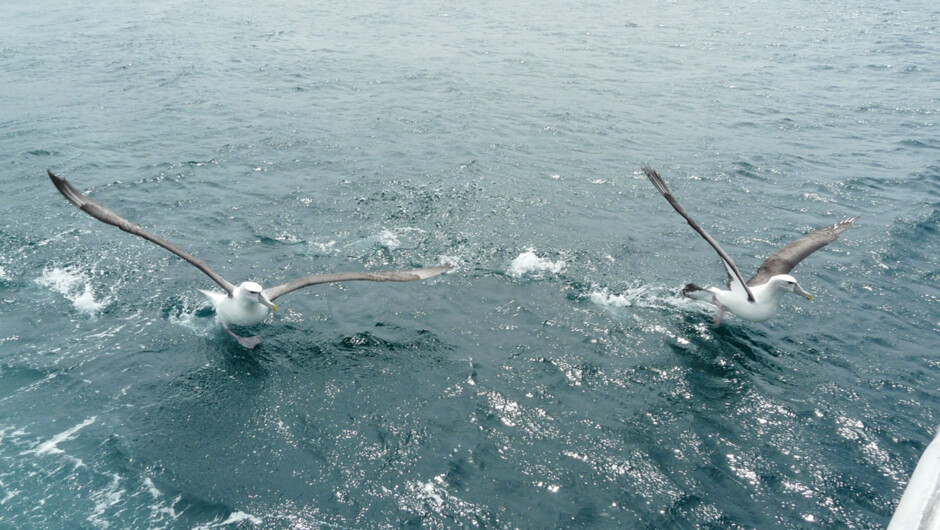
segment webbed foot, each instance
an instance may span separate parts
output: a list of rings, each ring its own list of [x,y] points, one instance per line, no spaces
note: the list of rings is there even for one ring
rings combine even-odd
[[[242,337],[236,334],[226,327],[225,331],[238,341],[239,344],[248,349],[252,349],[262,342],[260,336]]]
[[[725,312],[725,308],[722,305],[718,304],[718,312],[715,317],[714,320],[714,326],[720,326],[723,317]]]

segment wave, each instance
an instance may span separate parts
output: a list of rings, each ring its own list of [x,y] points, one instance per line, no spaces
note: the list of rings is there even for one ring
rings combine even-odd
[[[58,448],[58,444],[74,439],[76,434],[81,430],[96,421],[97,417],[93,416],[65,431],[54,436],[47,441],[40,443],[32,449],[21,452],[20,455],[26,455],[33,454],[37,455],[50,454],[57,454],[65,452],[62,449]]]

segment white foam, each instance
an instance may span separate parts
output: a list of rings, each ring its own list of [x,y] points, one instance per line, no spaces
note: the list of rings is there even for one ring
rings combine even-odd
[[[664,287],[647,285],[642,285],[628,289],[620,294],[611,293],[607,287],[593,290],[589,296],[592,302],[599,305],[611,307],[628,307],[632,306],[645,307],[663,307],[667,305],[676,305],[675,296]]]
[[[54,372],[47,375],[42,380],[35,381],[20,389],[16,394],[23,394],[35,391],[48,382],[56,378],[58,374]],[[14,396],[7,396],[0,399],[0,403],[12,398]],[[17,431],[13,433],[15,435],[23,431]],[[0,431],[0,435],[4,433],[4,431]]]
[[[421,492],[425,497],[427,499],[439,506],[443,505],[444,501],[444,497],[433,482],[429,481],[426,483],[418,483]]]
[[[3,267],[0,267],[0,280],[8,280],[9,278],[8,274],[7,273]]]
[[[336,244],[336,240],[331,240],[325,243],[313,243],[312,245],[320,252],[326,254],[333,252]]]
[[[179,519],[180,513],[176,511],[175,506],[182,500],[182,496],[179,495],[172,499],[160,500],[157,498],[163,495],[157,488],[151,487],[153,483],[146,478],[143,486],[148,487],[148,491],[153,497],[155,502],[150,506],[151,512],[151,522],[168,518],[171,520]]]
[[[824,197],[816,193],[803,193],[801,197],[805,200],[811,200],[826,203],[830,203],[835,202],[835,199]]]
[[[42,275],[35,281],[39,284],[49,288],[61,294],[66,295],[74,290],[76,285],[82,281],[83,277],[81,274],[69,269],[62,269],[53,267],[44,269]]]
[[[277,235],[273,236],[273,240],[290,245],[292,244],[296,244],[303,241],[292,233],[284,231]]]
[[[633,297],[626,295],[612,295],[606,287],[590,293],[590,300],[594,303],[600,305],[612,307],[625,307],[633,305],[632,299]]]
[[[394,250],[400,247],[401,243],[396,234],[389,230],[385,229],[377,236],[380,244],[390,250]]]
[[[124,495],[125,491],[121,485],[122,480],[121,476],[113,473],[111,483],[103,489],[92,493],[92,498],[95,502],[95,507],[93,513],[86,519],[96,527],[108,529],[112,523],[102,518],[107,509],[120,503]]]
[[[414,244],[415,237],[427,232],[423,229],[410,227],[399,227],[397,228],[383,228],[372,234],[342,245],[344,247],[350,247],[361,251],[369,249],[384,249],[388,251],[394,251],[403,247],[408,248]],[[321,251],[327,253],[336,252],[336,241],[331,241],[324,244],[314,244],[315,247]]]
[[[75,308],[87,314],[95,314],[105,307],[109,302],[108,297],[100,301],[96,300],[92,286],[85,273],[73,267],[64,268],[52,267],[43,269],[41,276],[34,281],[38,284],[47,287],[69,299]]]
[[[234,511],[224,520],[218,521],[218,520],[205,525],[201,525],[194,527],[194,530],[201,529],[221,528],[225,526],[232,525],[245,521],[255,525],[260,525],[264,522],[261,518],[241,511]]]
[[[0,505],[3,505],[16,496],[20,493],[20,490],[16,490],[12,489],[7,491],[3,499],[0,499]]]
[[[88,335],[87,338],[94,339],[99,339],[107,337],[112,337],[118,334],[122,330],[127,326],[125,325],[121,325],[117,326],[113,326],[99,333],[93,334]]]
[[[75,435],[81,430],[96,421],[96,416],[92,416],[81,423],[76,425],[65,431],[53,437],[49,440],[40,444],[34,448],[20,453],[22,455],[33,454],[38,455],[63,453],[64,451],[57,447],[60,443],[74,439]]]
[[[513,260],[507,272],[511,276],[518,278],[531,273],[535,273],[548,272],[554,274],[560,273],[568,266],[564,260],[559,260],[554,262],[547,258],[541,258],[537,256],[534,249],[529,248]]]
[[[206,334],[210,328],[214,326],[215,319],[209,320],[208,328],[203,321],[197,317],[197,313],[203,306],[203,301],[201,298],[198,302],[191,300],[188,296],[182,297],[182,307],[173,311],[167,315],[167,321],[173,324],[180,326],[198,334]],[[206,294],[209,291],[201,291]]]
[[[456,256],[444,255],[440,255],[438,258],[438,262],[443,265],[450,265],[453,269],[448,273],[452,273],[459,269],[463,261],[460,257]]]
[[[425,482],[420,480],[411,481],[406,484],[406,491],[399,498],[399,505],[402,510],[426,515],[431,513],[444,514],[459,514],[470,519],[481,514],[481,509],[469,502],[463,500],[446,490],[446,475],[440,474]]]
[[[13,437],[14,441],[19,441],[17,440],[28,434],[27,432],[11,425],[7,425],[9,426],[0,427],[0,444],[3,444],[3,440],[9,436]],[[0,479],[0,486],[3,486],[3,481]]]
[[[83,292],[72,300],[74,307],[83,312],[91,314],[96,313],[102,309],[107,304],[103,301],[99,302],[95,300],[94,294],[90,283],[85,283]]]
[[[660,308],[673,307],[683,309],[702,306],[702,303],[674,294],[673,289],[660,285],[642,285],[630,288],[619,294],[611,293],[607,287],[601,288],[596,288],[588,295],[591,302],[601,306],[615,308],[629,307]]]
[[[37,246],[42,247],[54,242],[62,241],[63,236],[73,233],[73,229],[69,229],[61,232],[50,238],[41,241],[37,243]]]

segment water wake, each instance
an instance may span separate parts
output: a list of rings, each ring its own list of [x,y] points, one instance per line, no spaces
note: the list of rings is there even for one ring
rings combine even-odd
[[[684,310],[707,307],[703,304],[676,294],[675,289],[662,285],[640,285],[618,293],[612,293],[608,287],[593,287],[587,298],[596,305],[613,308],[635,307],[659,309],[676,308]]]

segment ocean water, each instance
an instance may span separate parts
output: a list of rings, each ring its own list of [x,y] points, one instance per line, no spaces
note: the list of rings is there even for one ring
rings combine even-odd
[[[917,460],[940,422],[940,237],[940,11],[935,2],[686,1],[412,2],[41,2],[0,3],[0,186],[0,528],[881,528],[887,523]],[[455,271],[422,283],[322,285],[283,297],[256,350],[243,350],[220,330],[199,290],[213,287],[211,279],[158,247],[93,220],[66,203],[44,176],[48,167],[121,214],[198,255],[232,282],[253,279],[267,286],[313,272],[392,269],[452,263]],[[645,162],[660,170],[686,208],[719,240],[747,274],[774,250],[806,231],[860,213],[856,226],[794,270],[815,301],[787,296],[776,320],[752,324],[731,316],[715,328],[712,309],[679,296],[683,283],[720,284],[725,273],[714,252],[673,212],[638,169]]]

